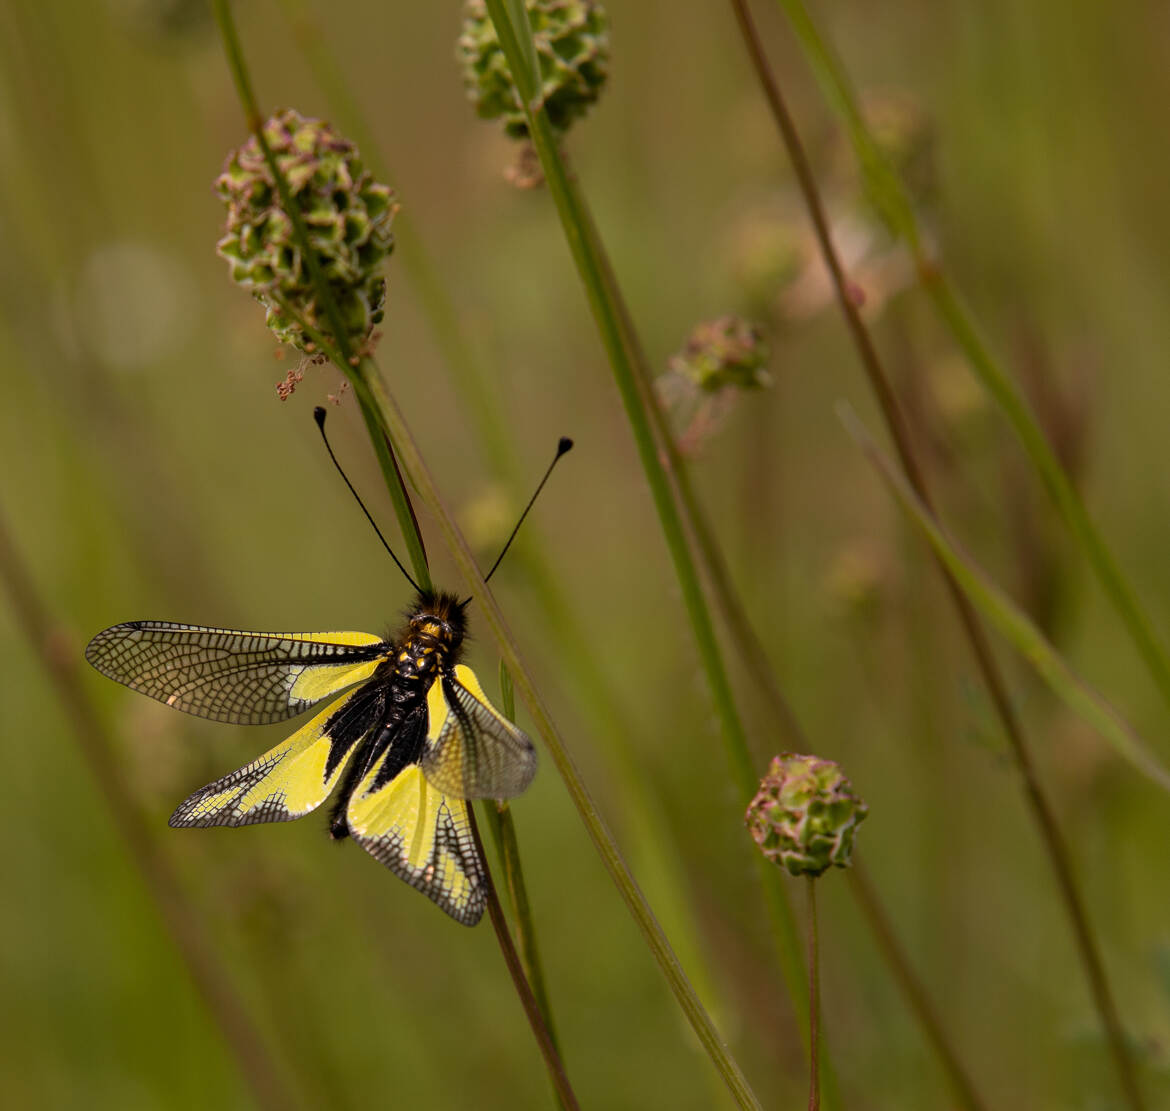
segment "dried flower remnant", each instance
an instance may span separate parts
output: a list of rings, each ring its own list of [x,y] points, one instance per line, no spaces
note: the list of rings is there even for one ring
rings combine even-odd
[[[821,876],[830,866],[846,867],[850,866],[855,830],[868,814],[867,804],[854,793],[852,786],[835,762],[810,755],[786,753],[773,759],[757,794],[748,807],[745,820],[753,838],[768,859],[784,867],[793,875]]]
[[[553,127],[562,133],[595,103],[608,78],[610,51],[608,14],[596,0],[526,0],[525,6],[530,22],[539,66],[541,87],[540,101]],[[523,101],[516,87],[484,0],[468,0],[464,7],[463,27],[456,48],[469,98],[475,102],[478,115],[486,119],[502,119],[508,136],[527,140],[528,130]]]
[[[264,124],[263,132],[308,233],[310,243],[339,310],[348,342],[360,352],[368,349],[374,338],[373,328],[382,318],[386,286],[379,267],[394,247],[390,226],[396,209],[391,188],[374,181],[362,164],[356,147],[321,120],[307,119],[293,110],[282,110]],[[312,355],[318,348],[310,332],[316,332],[330,345],[337,340],[295,238],[292,221],[281,205],[274,178],[254,135],[229,157],[214,187],[228,209],[225,233],[217,244],[217,253],[229,262],[232,280],[250,289],[267,310],[266,323],[280,341]]]
[[[704,443],[716,434],[732,410],[740,392],[762,388],[772,384],[766,368],[769,350],[761,328],[736,315],[725,315],[714,320],[701,323],[694,328],[682,350],[670,360],[667,371],[656,380],[656,388],[661,402],[670,413],[678,430],[678,448],[685,457],[697,455]]]
[[[691,333],[682,351],[671,360],[670,369],[692,379],[704,392],[713,393],[727,388],[752,389],[771,384],[766,368],[769,352],[761,328],[738,316],[727,315],[697,325]]]

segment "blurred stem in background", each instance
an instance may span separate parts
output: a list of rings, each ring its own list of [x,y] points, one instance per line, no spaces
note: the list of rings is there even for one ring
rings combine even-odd
[[[684,600],[698,652],[719,720],[733,778],[744,806],[753,795],[759,782],[753,761],[672,487],[661,457],[650,415],[649,367],[634,368],[640,360],[640,346],[630,341],[633,332],[607,257],[585,203],[569,171],[556,134],[539,97],[539,81],[528,60],[535,48],[523,2],[511,7],[519,13],[514,24],[504,0],[487,0],[486,6],[525,109],[528,128],[617,384]],[[788,896],[779,878],[757,861],[776,940],[782,972],[802,1029],[807,1029],[808,999],[801,946]]]
[[[137,572],[176,595],[228,597],[230,584],[211,567],[189,508],[173,492],[188,487],[173,453],[161,441],[138,396],[122,389],[103,358],[82,344],[62,345],[51,319],[51,308],[60,296],[72,262],[99,247],[109,229],[119,226],[116,212],[100,184],[102,177],[79,110],[85,96],[63,47],[63,33],[51,5],[15,3],[4,9],[9,21],[1,34],[3,94],[11,103],[22,97],[21,68],[27,66],[39,112],[13,113],[10,119],[22,157],[8,161],[6,183],[16,191],[0,226],[6,264],[0,270],[0,296],[18,309],[8,317],[13,336],[30,352],[30,361],[54,368],[55,374],[31,376],[38,388],[50,393],[69,420],[75,441],[90,447],[95,465],[116,472],[107,489],[127,532],[134,536],[133,551],[143,553]],[[69,190],[78,181],[87,182],[86,203],[78,205]],[[67,150],[71,170],[63,174],[53,159]],[[27,217],[43,206],[53,214],[36,224]],[[142,473],[159,475],[158,484],[141,483]],[[172,554],[182,550],[185,563],[180,573]],[[29,238],[32,226],[43,230],[41,235]],[[146,500],[150,513],[141,513]]]
[[[887,964],[952,1085],[954,1096],[966,1111],[985,1111],[986,1105],[979,1095],[966,1069],[946,1033],[935,1007],[910,963],[883,908],[874,886],[856,853],[848,877],[853,896],[863,913]]]
[[[423,542],[393,446],[392,431],[381,418],[371,388],[376,372],[368,358],[354,354],[346,327],[331,288],[308,237],[303,218],[265,136],[262,117],[255,98],[227,0],[216,0],[215,11],[229,64],[249,129],[254,135],[270,171],[284,211],[288,217],[304,261],[331,328],[336,349],[316,337],[322,349],[351,382],[382,468],[419,587],[428,592],[432,587]],[[501,909],[471,809],[467,810],[477,850],[484,864],[489,913],[504,959],[560,1100],[567,1109],[578,1106],[544,1015],[525,975]],[[509,849],[519,861],[519,847],[513,842]]]
[[[849,406],[843,404],[838,412],[846,428],[914,524],[919,528],[940,560],[968,599],[1009,640],[1021,655],[1032,664],[1062,701],[1094,727],[1126,761],[1165,791],[1170,791],[1170,773],[1153,756],[1144,740],[1115,708],[1069,666],[1035,624],[944,531],[936,516],[897,468],[877,446]]]
[[[1019,720],[978,619],[947,566],[938,558],[949,592],[1005,732],[1025,790],[1025,796],[1039,829],[1079,954],[1128,1104],[1136,1111],[1144,1106],[1129,1052],[1097,945],[1076,883],[1067,847],[1040,782]],[[811,166],[767,59],[745,0],[730,0],[739,28],[794,169],[815,230],[820,250],[830,273],[834,291],[907,478],[917,498],[934,513],[924,474],[914,451],[905,422],[871,336],[860,315],[831,236]]]
[[[77,639],[53,619],[8,533],[5,518],[0,512],[0,576],[19,627],[54,687],[69,719],[79,747],[118,832],[211,1017],[219,1029],[226,1050],[234,1058],[259,1107],[274,1111],[303,1106],[287,1083],[287,1072],[278,1065],[235,988],[232,974],[221,965],[214,940],[207,933],[203,919],[185,891],[167,856],[161,851],[123,773],[111,739],[77,672]]]
[[[605,746],[614,770],[613,781],[623,794],[620,810],[637,871],[705,1005],[717,1012],[723,1009],[699,935],[679,859],[669,848],[673,840],[661,804],[651,789],[624,711],[590,647],[590,639],[541,542],[539,530],[530,530],[509,557],[522,565],[517,578],[534,594],[548,618],[547,628],[557,635],[557,650],[582,689],[581,705],[595,723],[591,733]],[[464,409],[492,469],[510,490],[521,487],[526,479],[515,445],[516,438],[499,403],[500,390],[491,384],[503,380],[502,369],[489,366],[480,346],[469,341],[459,312],[409,212],[400,212],[395,219],[395,234],[404,271],[410,281]],[[315,79],[380,181],[393,180],[363,109],[329,46],[327,29],[321,26],[304,0],[278,0],[290,29]]]
[[[893,233],[905,241],[913,256],[918,280],[975,373],[1015,431],[1047,491],[1080,547],[1147,667],[1165,703],[1170,707],[1170,657],[1150,618],[1093,521],[1025,397],[980,336],[978,328],[938,262],[927,250],[908,194],[900,178],[871,133],[844,68],[810,16],[802,0],[777,0],[787,17],[830,107],[841,118],[860,165],[868,194]],[[733,0],[739,8],[744,0]]]

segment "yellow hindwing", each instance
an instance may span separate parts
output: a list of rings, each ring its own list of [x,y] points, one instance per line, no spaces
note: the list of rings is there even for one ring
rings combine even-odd
[[[356,787],[349,801],[347,814],[350,834],[364,849],[461,923],[473,926],[482,915],[485,903],[484,877],[468,821],[467,805],[463,800],[445,795],[429,784],[417,764],[407,765],[395,778],[377,789],[373,787],[387,752],[378,759]]]

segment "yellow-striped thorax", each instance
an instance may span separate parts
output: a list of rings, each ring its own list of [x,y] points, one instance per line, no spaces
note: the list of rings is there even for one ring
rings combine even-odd
[[[396,638],[392,656],[393,670],[396,677],[407,683],[429,682],[438,675],[454,667],[458,661],[466,628],[463,604],[452,594],[420,592],[407,616],[407,625],[400,637]]]

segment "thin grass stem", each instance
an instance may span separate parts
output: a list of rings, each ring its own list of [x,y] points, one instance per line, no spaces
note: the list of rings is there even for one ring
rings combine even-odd
[[[843,120],[863,172],[867,190],[894,231],[905,240],[914,258],[919,282],[978,377],[1012,426],[1053,502],[1083,550],[1092,569],[1127,630],[1166,704],[1170,706],[1170,655],[1136,593],[1102,536],[1022,392],[981,338],[977,326],[936,259],[927,253],[912,205],[903,184],[869,130],[844,67],[824,39],[801,0],[777,0],[789,20],[829,104]]]
[[[615,379],[671,557],[720,726],[733,778],[744,802],[756,791],[758,777],[675,497],[674,487],[660,456],[653,414],[655,405],[647,367],[599,235],[538,96],[538,83],[526,64],[521,39],[532,39],[526,16],[513,24],[502,0],[487,0],[487,7],[526,109],[530,137],[536,150]],[[799,1017],[807,1011],[801,946],[790,904],[773,868],[759,871],[779,951],[782,972]]]
[[[579,1104],[567,1076],[551,1030],[546,1023],[543,1011],[527,978],[502,909],[490,870],[486,866],[486,857],[472,805],[467,808],[468,820],[477,853],[485,863],[485,878],[488,913],[509,972],[515,985],[528,1021],[539,1047],[558,1099],[565,1111],[579,1111]],[[489,800],[483,803],[485,810],[495,805]]]
[[[526,705],[588,833],[693,1030],[740,1107],[759,1108],[759,1102],[703,1006],[601,816],[522,659],[502,613],[487,586],[467,544],[446,507],[398,405],[378,379],[369,382],[380,417],[392,433],[404,465],[424,503],[433,514],[460,573],[480,607],[481,616],[492,633],[522,701]]]
[[[302,1106],[236,990],[232,974],[220,964],[215,941],[208,934],[200,914],[187,895],[172,864],[160,848],[119,764],[113,741],[77,672],[76,639],[55,621],[10,536],[4,516],[0,512],[0,577],[26,644],[30,646],[56,691],[82,754],[112,820],[169,935],[178,950],[194,986],[259,1107],[276,1111]]]
[[[519,955],[527,978],[542,1013],[550,1038],[560,1051],[539,953],[535,925],[523,872],[512,810],[507,801],[486,801],[483,808],[494,837],[516,930]],[[515,722],[514,692],[507,666],[500,661],[501,712],[510,721]]]
[[[755,789],[757,777],[705,601],[666,473],[660,458],[626,339],[620,312],[612,300],[596,232],[558,146],[558,139],[538,99],[538,86],[527,65],[524,42],[532,39],[526,14],[516,22],[525,29],[519,34],[507,11],[506,0],[487,0],[487,7],[526,109],[530,135],[538,155],[613,372],[676,572],[736,779],[746,801]]]
[[[1026,801],[1036,821],[1076,944],[1078,954],[1127,1099],[1134,1111],[1144,1106],[1092,930],[1076,884],[1069,855],[1050,804],[1042,788],[1021,725],[978,618],[947,566],[934,555],[1005,733],[1024,788]],[[747,50],[793,166],[840,307],[909,484],[923,504],[934,511],[923,472],[916,455],[891,384],[850,291],[831,233],[809,160],[768,62],[745,0],[730,0]]]
[[[819,1066],[819,1047],[820,1005],[818,935],[816,900],[816,876],[806,876],[809,989],[809,1092],[808,1111],[819,1111],[821,1104]]]
[[[987,1111],[987,1106],[978,1094],[968,1073],[944,1029],[936,1010],[898,940],[881,904],[873,884],[855,852],[852,865],[848,872],[851,890],[867,921],[887,964],[934,1051],[951,1085],[953,1096],[966,1111]]]
[[[945,530],[935,516],[873,440],[849,407],[841,404],[839,414],[848,431],[896,499],[972,603],[1036,669],[1058,697],[1099,732],[1126,761],[1164,790],[1170,791],[1170,772],[1155,758],[1144,740],[1113,706],[1069,666],[1037,626],[994,582]]]

